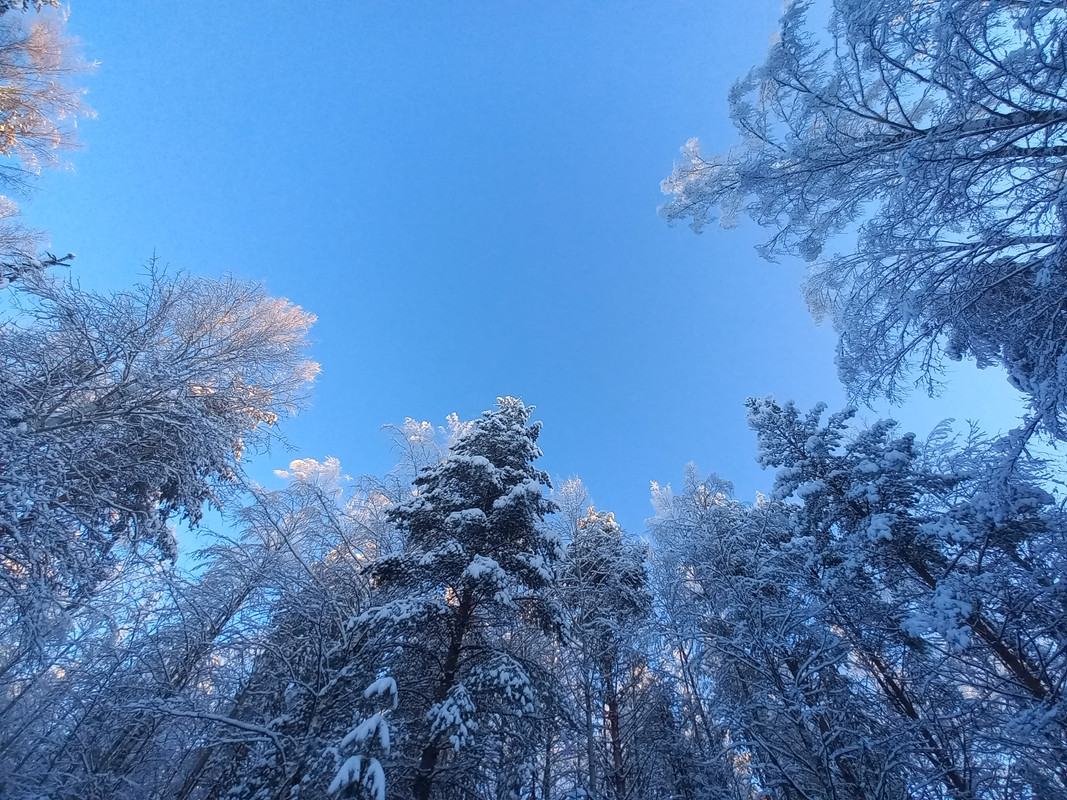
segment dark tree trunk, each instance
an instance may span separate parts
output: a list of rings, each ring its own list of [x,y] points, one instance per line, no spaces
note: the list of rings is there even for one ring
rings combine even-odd
[[[464,593],[456,613],[450,635],[449,645],[444,664],[442,676],[435,699],[438,703],[444,701],[455,684],[464,639],[469,627],[473,608],[473,597],[468,589]],[[413,795],[416,800],[429,800],[432,793],[434,775],[440,750],[438,742],[430,737],[421,754],[418,769],[413,784]]]

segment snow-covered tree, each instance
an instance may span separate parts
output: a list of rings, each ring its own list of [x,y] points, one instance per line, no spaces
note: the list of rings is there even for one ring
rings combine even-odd
[[[270,298],[258,287],[230,279],[217,281],[151,273],[145,284],[134,290],[101,296],[37,273],[24,276],[0,325],[0,608],[8,623],[0,636],[0,674],[29,656],[48,638],[65,630],[70,614],[83,605],[126,559],[142,553],[173,560],[176,552],[170,523],[180,516],[196,523],[207,501],[218,501],[220,491],[234,485],[243,449],[265,446],[279,417],[297,407],[318,367],[302,354],[313,317],[286,300]]]
[[[31,3],[21,0],[8,0],[0,4],[0,136],[0,285],[16,276],[34,258],[38,236],[17,223],[18,207],[14,197],[25,194],[42,168],[62,166],[59,153],[76,147],[76,119],[94,115],[83,101],[84,90],[71,85],[71,76],[92,68],[78,56],[76,43],[65,34],[65,13],[44,6],[58,7],[58,2],[32,2],[38,13],[30,17],[8,12],[27,9]]]
[[[847,664],[847,648],[819,615],[819,599],[803,591],[806,554],[803,547],[785,545],[792,535],[791,513],[784,505],[767,502],[748,507],[729,497],[725,483],[712,477],[701,482],[691,470],[683,493],[676,495],[668,488],[653,487],[657,515],[649,522],[656,537],[665,638],[690,734],[706,763],[696,776],[714,796],[747,798],[769,792],[771,797],[842,797],[850,799],[896,797],[891,788],[900,781],[877,758],[880,731],[876,712],[867,714],[841,671]]]
[[[303,778],[301,754],[311,751],[318,757],[325,746],[300,728],[308,719],[319,720],[327,742],[334,732],[321,723],[324,716],[338,729],[348,724],[348,708],[338,698],[348,686],[337,677],[342,666],[358,667],[351,655],[360,642],[342,624],[361,612],[368,585],[361,569],[381,538],[377,499],[342,493],[343,481],[336,459],[320,464],[306,458],[292,463],[285,490],[254,489],[252,502],[230,521],[244,533],[232,539],[222,536],[191,559],[196,566],[188,575],[169,568],[151,575],[131,574],[126,582],[98,596],[74,617],[79,633],[74,644],[51,648],[53,667],[13,688],[11,700],[0,711],[0,743],[6,743],[0,769],[4,797],[35,797],[46,791],[51,797],[203,797],[221,786],[221,795],[251,783],[247,761],[256,761],[256,777],[281,785]],[[282,741],[295,762],[275,761],[256,750],[261,741],[272,756]],[[328,702],[337,719],[329,718],[321,706]],[[307,695],[321,693],[320,703],[307,702]]]
[[[387,551],[394,533],[384,513],[393,501],[376,493],[367,494],[340,472],[338,460],[299,459],[279,473],[290,480],[284,491],[255,490],[255,501],[242,512],[247,534],[282,545],[283,568],[269,584],[267,607],[260,606],[249,624],[238,626],[224,661],[238,661],[243,668],[218,697],[201,696],[180,712],[197,724],[198,749],[184,760],[179,790],[174,782],[169,789],[176,798],[235,798],[304,796],[324,798],[339,764],[335,763],[336,748],[353,726],[353,716],[363,709],[359,696],[381,650],[375,649],[373,631],[355,622],[370,604],[370,588],[365,569],[369,561]]]
[[[652,609],[643,547],[623,541],[623,532],[611,512],[598,512],[591,505],[585,515],[577,520],[561,570],[562,595],[567,609],[574,615],[568,634],[568,648],[577,652],[566,660],[576,662],[585,735],[586,791],[592,796],[600,796],[598,786],[604,781],[610,784],[609,792],[619,800],[629,796],[628,780],[637,769],[632,741],[633,733],[625,700],[645,671],[645,659],[637,647],[639,628]],[[609,751],[606,762],[599,756],[598,725],[606,737]]]
[[[831,316],[840,337],[838,363],[842,378],[856,397],[901,396],[915,379],[936,391],[943,358],[973,358],[979,366],[1002,365],[1048,431],[1063,439],[1067,397],[1067,275],[1063,268],[1067,216],[1063,196],[1063,172],[1067,149],[1067,67],[1063,61],[1067,11],[1057,2],[979,2],[975,0],[834,0],[825,32],[820,31],[821,4],[790,2],[766,61],[735,86],[731,96],[732,115],[743,140],[725,156],[706,156],[694,138],[683,149],[683,159],[662,187],[673,198],[661,211],[670,220],[688,219],[697,231],[717,218],[730,225],[741,211],[775,231],[763,252],[795,254],[812,263],[806,293],[815,316]],[[856,236],[844,254],[828,256],[823,252],[840,233]]]
[[[397,716],[404,720],[407,757],[414,768],[396,778],[418,800],[436,796],[457,796],[489,778],[503,796],[530,780],[530,742],[524,732],[538,709],[540,675],[537,661],[523,657],[523,630],[549,629],[559,621],[546,592],[554,577],[554,565],[561,553],[558,539],[542,521],[554,506],[542,493],[550,479],[532,463],[542,454],[536,444],[541,424],[528,424],[532,408],[508,396],[459,435],[442,462],[423,468],[415,480],[413,494],[390,511],[390,517],[406,538],[402,552],[380,559],[373,566],[376,583],[388,600],[364,615],[364,622],[393,629],[401,638],[386,665],[401,687]]]
[[[1040,464],[1004,470],[1003,449],[1015,441],[956,440],[943,425],[925,442],[897,433],[891,421],[856,429],[850,411],[824,418],[822,407],[803,415],[789,404],[752,400],[749,418],[759,437],[761,464],[778,468],[774,492],[749,506],[732,499],[723,481],[688,478],[683,494],[654,486],[658,609],[691,741],[702,751],[704,763],[724,762],[738,796],[888,798],[921,797],[984,798],[1056,795],[1064,792],[1064,646],[1062,581],[1065,528],[1062,513],[1039,486]]]
[[[941,432],[923,445],[886,420],[854,432],[849,411],[823,418],[821,406],[804,416],[789,404],[753,400],[749,403],[751,423],[760,440],[760,463],[777,468],[774,497],[798,501],[792,544],[806,548],[806,592],[823,604],[819,615],[849,649],[850,667],[878,688],[886,713],[882,729],[899,731],[900,742],[911,740],[911,774],[942,783],[953,796],[1011,797],[1062,793],[1067,786],[1062,764],[1067,745],[1062,689],[1067,673],[1062,591],[1057,588],[1064,573],[1064,518],[1051,496],[1032,480],[1020,457],[1011,471],[1003,467],[1003,449],[1014,447],[1017,433],[1000,442],[974,441],[959,447]]]

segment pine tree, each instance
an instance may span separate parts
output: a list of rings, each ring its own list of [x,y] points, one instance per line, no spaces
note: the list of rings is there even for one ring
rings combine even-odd
[[[884,420],[857,431],[851,424],[851,410],[823,417],[823,406],[803,416],[791,405],[767,400],[750,400],[750,424],[758,432],[761,464],[778,468],[774,497],[797,501],[794,541],[810,543],[803,590],[821,603],[820,617],[849,648],[855,672],[867,675],[883,706],[882,735],[897,731],[897,741],[910,741],[912,780],[925,773],[927,785],[939,780],[953,797],[991,796],[994,772],[1006,796],[1051,795],[1067,789],[1067,775],[1062,766],[1067,745],[1062,686],[1067,675],[1067,630],[1063,627],[1063,595],[1056,587],[1064,573],[1064,518],[1051,496],[1033,481],[1042,476],[1018,453],[1011,470],[1004,467],[1004,454],[1018,446],[1018,434],[991,443],[979,439],[957,445],[940,431],[926,444],[896,430],[895,422]]]
[[[379,560],[373,570],[379,588],[390,593],[393,599],[364,616],[369,621],[408,630],[402,649],[440,654],[440,660],[407,658],[405,677],[397,676],[401,701],[399,715],[407,718],[417,766],[411,778],[410,792],[418,800],[430,799],[448,749],[459,755],[480,738],[482,761],[511,752],[510,763],[522,765],[530,758],[521,734],[522,718],[535,712],[538,700],[536,662],[522,658],[513,642],[524,627],[550,628],[558,619],[547,594],[560,551],[559,541],[543,523],[544,516],[555,509],[542,490],[551,485],[547,475],[532,464],[542,454],[536,444],[541,423],[527,424],[533,407],[507,396],[460,435],[442,462],[424,468],[414,482],[414,495],[391,510],[390,517],[406,538],[402,553]],[[421,695],[430,699],[428,707],[413,702]],[[517,774],[508,780],[525,781],[530,776]],[[472,767],[461,780],[474,780]]]
[[[630,671],[641,660],[636,650],[638,628],[651,612],[651,596],[649,592],[644,548],[624,541],[623,532],[611,512],[598,512],[591,506],[585,516],[578,520],[571,540],[566,549],[566,561],[562,570],[563,596],[568,609],[574,615],[568,642],[577,652],[581,676],[583,713],[585,721],[587,792],[597,797],[599,777],[594,709],[603,709],[603,724],[609,747],[609,761],[606,773],[613,796],[620,799],[628,796],[627,775],[633,772],[632,753],[624,753],[623,697],[632,687],[628,678]]]

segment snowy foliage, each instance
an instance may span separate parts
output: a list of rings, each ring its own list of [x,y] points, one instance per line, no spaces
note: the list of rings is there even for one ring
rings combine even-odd
[[[942,359],[972,358],[979,366],[1001,364],[1047,430],[1062,438],[1067,399],[1067,315],[1063,314],[1065,225],[1062,168],[1067,152],[1067,67],[1062,56],[1067,14],[1060,3],[884,0],[835,0],[826,33],[818,31],[819,6],[799,1],[787,3],[780,34],[764,63],[736,85],[731,95],[732,116],[743,140],[725,156],[708,157],[694,138],[682,150],[683,159],[662,187],[673,198],[661,211],[670,220],[688,219],[697,231],[717,217],[728,225],[742,212],[775,231],[763,252],[794,254],[812,263],[807,292],[813,314],[832,317],[840,338],[838,364],[841,376],[857,397],[903,396],[914,376],[930,390],[938,388]],[[839,234],[856,234],[853,252],[827,257],[823,248]]]
[[[40,269],[42,260],[36,256],[40,233],[18,224],[19,207],[13,198],[25,193],[43,167],[64,167],[60,152],[77,148],[76,119],[96,116],[83,100],[85,90],[71,85],[72,75],[91,71],[93,67],[79,56],[76,42],[67,36],[65,28],[66,18],[57,1],[31,3],[39,13],[46,4],[53,7],[42,14],[27,16],[4,12],[11,10],[27,10],[30,0],[8,0],[0,3],[0,86],[0,156],[5,160],[0,173],[0,289]]]
[[[737,501],[729,482],[688,467],[680,490],[653,484],[652,548],[627,537],[610,513],[574,505],[587,497],[577,481],[559,493],[570,522],[551,531],[542,518],[547,511],[526,408],[511,400],[466,428],[449,453],[422,468],[414,487],[388,496],[364,491],[389,481],[349,481],[336,461],[294,460],[282,491],[252,487],[239,540],[220,540],[203,552],[195,575],[155,569],[101,585],[93,601],[73,614],[73,638],[55,638],[34,663],[16,661],[5,676],[5,706],[0,717],[0,782],[12,798],[177,797],[183,800],[410,796],[421,798],[524,796],[688,797],[739,800],[753,797],[938,798],[993,800],[1064,793],[1066,640],[1063,619],[1067,521],[1049,493],[1046,467],[1017,452],[1017,433],[998,440],[956,435],[942,425],[924,442],[885,420],[860,428],[849,410],[834,415],[764,399],[748,402],[761,464],[774,471],[774,487],[752,505]]]
[[[688,466],[680,489],[653,482],[647,540],[629,536],[574,478],[554,489],[536,462],[540,427],[523,401],[507,396],[476,420],[387,426],[398,463],[385,477],[349,478],[336,458],[291,460],[278,490],[255,485],[240,470],[243,450],[268,446],[280,417],[299,406],[317,367],[303,356],[312,316],[247,284],[150,273],[144,287],[104,296],[53,279],[71,257],[39,256],[0,236],[0,618],[0,796],[14,800],[387,800],[551,800],[1007,800],[1067,797],[1067,516],[1062,499],[1062,463],[1036,460],[1029,445],[1040,430],[1063,439],[1067,387],[1063,302],[1064,25],[1063,3],[1038,0],[834,0],[827,37],[814,32],[815,4],[790,2],[767,63],[738,86],[731,101],[745,142],[726,157],[707,160],[693,140],[665,189],[674,196],[663,214],[702,227],[719,208],[727,225],[742,211],[778,228],[765,253],[795,253],[813,263],[808,296],[815,313],[832,315],[841,335],[839,368],[858,397],[897,392],[913,368],[933,388],[941,355],[1003,365],[1032,404],[1020,428],[993,439],[940,424],[924,441],[887,419],[861,426],[854,410],[800,409],[768,398],[747,401],[757,458],[774,483],[751,503],[736,499],[731,482]],[[66,63],[59,39],[16,26],[33,3],[0,0],[0,78],[1,153],[31,160],[40,143],[68,144],[54,117],[82,110],[63,82],[43,80]],[[199,532],[201,549],[176,558],[175,522],[197,523],[208,501],[224,512],[224,533]],[[858,237],[854,254],[825,258],[822,251],[839,233]],[[40,107],[15,118],[8,107],[37,97]],[[0,197],[0,226],[15,206]]]
[[[484,739],[511,736],[504,714],[520,719],[538,707],[536,672],[514,648],[523,629],[534,622],[532,636],[552,627],[559,617],[546,591],[552,584],[560,551],[558,539],[542,521],[554,507],[542,492],[551,486],[547,476],[531,463],[542,454],[536,444],[541,424],[529,424],[531,409],[515,398],[500,398],[497,409],[468,424],[450,423],[455,435],[447,453],[437,461],[423,465],[413,483],[414,490],[387,512],[405,542],[398,552],[375,561],[369,569],[383,601],[359,618],[399,644],[385,659],[406,691],[397,713],[418,756],[415,773],[397,777],[418,798],[429,797],[438,772],[452,774],[465,762],[475,775],[479,749],[466,752],[476,732]],[[440,653],[438,662],[415,658],[417,652]]]
[[[221,503],[219,492],[236,485],[242,449],[266,445],[275,421],[298,405],[318,366],[301,355],[313,317],[287,301],[267,297],[259,288],[231,280],[217,281],[167,276],[153,271],[137,290],[98,296],[40,274],[13,285],[13,306],[0,322],[0,585],[0,607],[11,624],[4,638],[21,654],[40,648],[47,637],[65,635],[71,614],[90,601],[101,586],[115,578],[128,560],[151,555],[169,561],[177,556],[171,524],[182,517],[196,524],[206,502]]]
[[[386,793],[385,773],[379,758],[363,753],[349,756],[340,767],[327,789],[327,793],[332,794],[342,789],[355,785],[362,785],[375,800],[384,800]],[[339,748],[343,751],[353,745],[363,749],[370,749],[369,740],[376,739],[379,752],[387,756],[391,749],[391,738],[389,724],[385,717],[386,711],[377,711],[359,722],[340,742]],[[390,676],[373,681],[363,692],[364,699],[386,695],[390,696],[390,709],[395,710],[397,703],[397,690],[395,681]]]

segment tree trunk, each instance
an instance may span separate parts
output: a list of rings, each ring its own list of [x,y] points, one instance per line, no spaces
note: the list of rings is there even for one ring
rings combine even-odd
[[[626,779],[623,756],[618,694],[616,689],[615,676],[616,657],[614,651],[604,658],[601,671],[602,679],[605,689],[605,721],[609,736],[612,759],[612,781],[616,800],[623,800],[626,796]]]
[[[595,750],[595,739],[593,721],[592,675],[591,670],[587,670],[585,684],[585,716],[586,738],[587,776],[587,795],[594,799],[597,795],[597,784]]]
[[[871,669],[874,679],[890,703],[897,711],[918,724],[918,732],[926,747],[924,754],[930,763],[940,771],[942,781],[951,797],[961,800],[973,799],[973,791],[963,773],[958,770],[950,753],[931,731],[904,686],[881,656],[867,648],[859,631],[836,606],[832,605],[837,617],[835,623],[845,632],[849,634],[848,642]]]
[[[545,752],[545,760],[542,778],[542,796],[543,800],[550,800],[552,780],[553,733],[550,729],[546,737]]]
[[[473,610],[473,598],[469,590],[465,590],[455,616],[455,621],[451,631],[449,645],[446,655],[442,677],[435,699],[436,703],[443,702],[455,684],[464,638],[468,630]],[[432,792],[434,774],[440,750],[439,744],[433,737],[429,737],[420,757],[419,766],[413,784],[413,797],[417,800],[429,800]]]
[[[1044,701],[1048,697],[1049,691],[1040,676],[1039,670],[1028,660],[1024,653],[1016,653],[996,632],[996,628],[976,611],[965,621],[977,635],[988,645],[1002,665],[1015,676],[1023,688],[1039,701]],[[907,558],[906,562],[921,580],[932,590],[937,589],[937,581],[923,562],[915,558]],[[1058,700],[1058,692],[1054,692],[1053,700]]]

